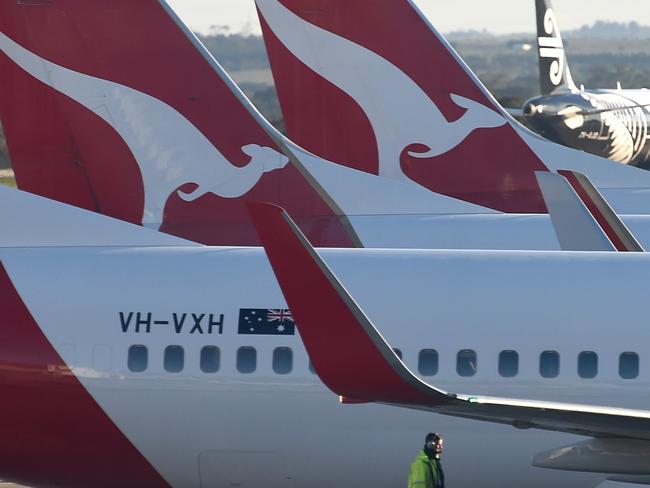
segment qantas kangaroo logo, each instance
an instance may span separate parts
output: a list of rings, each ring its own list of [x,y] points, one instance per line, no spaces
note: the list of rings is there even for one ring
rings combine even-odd
[[[187,183],[194,183],[198,187],[189,193],[178,192],[179,197],[187,201],[193,201],[209,192],[225,198],[238,198],[250,191],[265,173],[285,167],[290,160],[272,148],[251,144],[243,146],[240,150],[251,159],[245,166],[240,167],[233,164],[188,120],[167,104],[146,94],[119,84],[73,71],[45,60],[20,46],[0,32],[0,49],[19,66],[35,78],[76,101],[99,116],[116,130],[132,152],[139,166],[143,181],[145,200],[142,223],[157,226],[161,225],[166,202],[174,190]]]
[[[346,93],[358,103],[370,121],[377,140],[379,156],[379,175],[410,181],[400,167],[400,156],[405,148],[417,144],[426,146],[428,150],[421,152],[408,152],[414,158],[430,158],[446,153],[460,144],[476,129],[499,127],[506,123],[506,119],[493,110],[479,103],[456,94],[451,94],[452,101],[467,110],[461,118],[449,123],[435,104],[411,78],[385,59],[366,48],[307,22],[289,10],[276,0],[258,0],[257,4],[265,20],[276,36],[294,56],[311,69]],[[315,57],[313,46],[319,46]]]
[[[550,58],[554,60],[550,65],[549,70],[549,79],[553,85],[558,86],[562,83],[565,67],[565,58],[563,44],[562,40],[559,34],[559,27],[553,10],[549,8],[545,13],[543,23],[545,32],[547,36],[538,38],[539,52],[540,57],[545,58]]]

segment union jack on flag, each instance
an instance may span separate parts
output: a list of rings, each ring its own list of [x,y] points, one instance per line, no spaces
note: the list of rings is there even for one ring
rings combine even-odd
[[[269,309],[267,313],[267,318],[268,322],[280,321],[280,323],[284,323],[285,321],[294,322],[292,315],[290,310],[286,309]]]
[[[289,309],[240,309],[239,313],[238,334],[251,335],[295,335],[295,322]]]

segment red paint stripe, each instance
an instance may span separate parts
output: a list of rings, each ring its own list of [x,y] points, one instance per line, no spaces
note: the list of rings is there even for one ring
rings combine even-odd
[[[2,313],[0,317],[0,386],[2,393],[0,404],[0,478],[34,486],[64,486],[68,488],[114,488],[119,486],[165,488],[170,486],[116,426],[74,375],[47,339],[20,297],[4,268],[0,262],[0,289],[2,293]],[[67,324],[56,324],[63,328]]]

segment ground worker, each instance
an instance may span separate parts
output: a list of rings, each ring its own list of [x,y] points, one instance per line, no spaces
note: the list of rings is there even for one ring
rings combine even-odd
[[[444,488],[444,476],[440,461],[444,441],[442,437],[435,433],[430,433],[426,435],[424,447],[410,467],[408,482],[408,488]]]

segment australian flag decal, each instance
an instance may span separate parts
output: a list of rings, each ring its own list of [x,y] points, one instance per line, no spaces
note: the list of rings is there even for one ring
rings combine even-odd
[[[238,334],[265,335],[295,335],[295,324],[291,312],[287,309],[240,309],[239,315]]]

